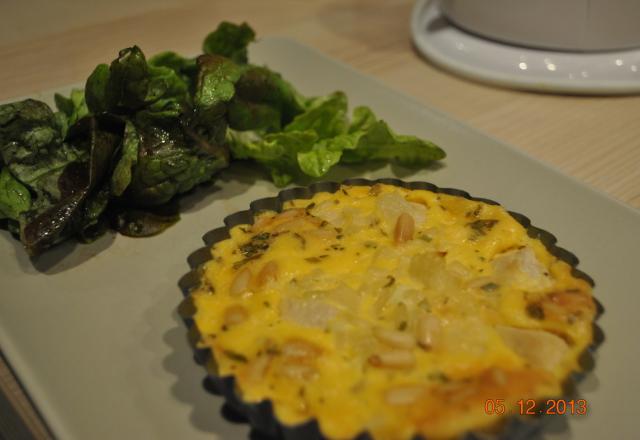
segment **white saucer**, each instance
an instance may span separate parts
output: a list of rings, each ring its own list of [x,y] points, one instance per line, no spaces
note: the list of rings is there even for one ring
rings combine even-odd
[[[433,62],[459,75],[490,84],[515,88],[548,92],[560,92],[576,94],[627,94],[640,92],[640,49],[617,51],[589,53],[561,52],[521,47],[486,39],[464,31],[450,24],[441,14],[436,1],[430,0],[417,0],[413,10],[411,22],[413,39],[418,50]]]

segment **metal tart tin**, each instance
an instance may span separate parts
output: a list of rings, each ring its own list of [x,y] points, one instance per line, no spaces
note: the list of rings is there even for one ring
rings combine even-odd
[[[188,261],[191,270],[181,278],[178,284],[185,298],[181,304],[181,313],[189,332],[189,339],[194,349],[196,362],[205,365],[216,361],[211,350],[196,348],[195,343],[200,337],[191,317],[194,311],[189,301],[190,293],[200,286],[202,268],[211,258],[211,249],[213,245],[230,237],[229,230],[238,225],[253,224],[255,215],[266,210],[280,212],[285,202],[296,199],[310,199],[317,193],[324,192],[335,193],[342,185],[355,186],[370,186],[380,183],[415,190],[423,190],[456,196],[493,205],[500,205],[492,200],[475,197],[464,191],[450,188],[440,188],[433,184],[425,182],[406,182],[398,179],[388,178],[373,180],[357,178],[336,182],[318,182],[306,187],[296,187],[280,191],[277,196],[253,201],[249,209],[229,215],[224,220],[224,226],[209,231],[202,237],[205,245],[189,255]],[[321,432],[317,420],[313,419],[298,425],[287,425],[280,422],[275,415],[272,402],[267,399],[258,403],[244,402],[232,376],[220,376],[208,371],[208,380],[224,398],[229,406],[247,419],[250,426],[261,434],[277,439],[292,440],[321,440],[325,438]],[[503,417],[502,426],[495,433],[479,432],[467,432],[459,438],[466,440],[484,440],[529,439],[541,432],[552,416],[513,416]],[[593,287],[595,283],[591,277],[577,268],[579,261],[574,254],[556,245],[557,239],[553,234],[532,225],[530,220],[522,214],[508,211],[511,216],[525,228],[529,236],[540,241],[550,253],[571,266],[573,276],[585,280]],[[569,376],[564,385],[565,394],[563,398],[575,398],[577,394],[577,384],[594,366],[594,354],[596,349],[604,340],[604,332],[595,322],[604,311],[603,305],[594,298],[597,310],[593,326],[593,343],[581,354],[579,361],[582,371],[575,371]],[[369,432],[363,431],[353,440],[374,440]],[[413,440],[429,440],[417,434]]]

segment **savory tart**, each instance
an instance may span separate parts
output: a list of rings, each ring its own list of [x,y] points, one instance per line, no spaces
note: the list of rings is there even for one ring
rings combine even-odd
[[[503,207],[460,196],[378,183],[372,186],[346,186],[334,192],[316,192],[311,198],[286,201],[281,212],[265,211],[256,214],[253,223],[230,227],[228,238],[213,244],[210,260],[202,267],[200,285],[189,295],[199,347],[210,350],[209,371],[220,377],[232,376],[242,402],[271,401],[276,419],[287,426],[315,419],[324,438],[347,439],[366,431],[375,439],[409,439],[418,434],[430,438],[455,438],[467,432],[497,431],[510,412],[517,412],[517,401],[564,396],[563,386],[573,372],[581,370],[580,357],[593,342],[593,322],[597,313],[589,282],[576,274],[571,265],[555,256]],[[502,416],[486,414],[486,402],[501,399],[507,408]]]

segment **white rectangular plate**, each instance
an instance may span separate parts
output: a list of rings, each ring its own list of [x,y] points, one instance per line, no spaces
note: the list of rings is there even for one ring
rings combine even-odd
[[[229,422],[220,415],[221,399],[206,392],[202,385],[204,370],[194,363],[184,327],[175,310],[182,297],[176,283],[187,270],[186,255],[201,246],[201,235],[219,225],[227,214],[247,208],[250,201],[276,194],[277,188],[247,167],[236,166],[222,173],[213,185],[202,187],[181,202],[185,210],[181,221],[158,237],[134,239],[108,234],[89,246],[67,243],[32,261],[6,231],[0,231],[0,346],[54,433],[63,439],[153,438],[162,439],[247,438],[248,426]],[[640,212],[615,202],[518,151],[418,103],[306,47],[285,39],[264,39],[252,48],[251,59],[279,71],[305,94],[324,94],[339,88],[348,94],[351,105],[368,104],[397,131],[433,139],[449,153],[443,168],[413,172],[395,167],[366,167],[335,170],[329,178],[397,176],[406,180],[423,180],[469,191],[472,195],[490,198],[531,218],[534,225],[556,234],[560,245],[575,253],[581,260],[580,268],[596,280],[596,295],[606,308],[600,323],[607,338],[598,351],[596,368],[578,388],[588,403],[588,416],[567,416],[545,437],[585,439],[636,437],[635,420],[640,389],[637,375],[640,298],[635,277],[640,259]],[[51,102],[52,93],[44,93],[39,97]]]

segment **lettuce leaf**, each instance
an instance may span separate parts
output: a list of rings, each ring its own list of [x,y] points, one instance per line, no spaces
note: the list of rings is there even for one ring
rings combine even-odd
[[[6,218],[17,221],[21,213],[27,211],[31,206],[31,196],[27,188],[12,176],[8,168],[3,168],[0,172],[0,219]]]
[[[206,54],[216,54],[227,58],[238,64],[246,64],[248,60],[247,48],[248,44],[255,40],[255,34],[252,28],[246,22],[238,25],[224,21],[220,23],[216,30],[210,33],[205,39],[202,46],[202,51]]]
[[[301,175],[298,163],[298,153],[307,149],[317,141],[317,134],[311,130],[303,131],[271,133],[261,136],[253,132],[240,132],[228,130],[228,140],[233,156],[237,159],[252,159],[266,167],[269,171],[274,182],[279,186],[285,186]]]
[[[55,104],[58,110],[56,117],[59,119],[63,137],[67,134],[68,128],[74,124],[83,117],[88,115],[89,111],[84,96],[84,90],[78,89],[73,89],[68,98],[60,94],[56,93],[54,97]]]
[[[355,163],[380,160],[392,160],[406,166],[423,166],[445,157],[444,151],[434,144],[416,137],[395,134],[384,121],[377,119],[372,111],[366,107],[357,107],[353,114],[353,119],[350,123],[347,118],[347,98],[341,91],[326,96],[308,100],[305,111],[297,116],[279,133],[265,133],[257,130],[241,132],[230,130],[228,138],[232,156],[237,159],[252,159],[263,165],[269,170],[276,185],[283,186],[289,183],[297,177],[306,175],[315,178],[323,177],[337,163]]]
[[[124,137],[120,157],[116,164],[111,177],[111,193],[115,196],[121,196],[132,181],[132,169],[138,161],[140,139],[134,124],[130,121],[126,121],[124,133]]]
[[[227,117],[231,128],[238,130],[262,130],[268,132],[280,131],[282,127],[288,124],[298,115],[304,111],[305,99],[286,81],[277,73],[272,71],[265,67],[255,66],[248,66],[236,83],[236,93],[229,105]]]
[[[411,167],[422,167],[433,161],[443,159],[446,155],[442,149],[433,143],[414,136],[395,134],[383,120],[377,120],[372,111],[366,107],[357,107],[354,111],[353,123],[349,127],[348,133],[355,142],[354,146],[345,149],[342,161],[346,163],[358,163],[366,161],[386,160],[395,161],[404,166]]]

